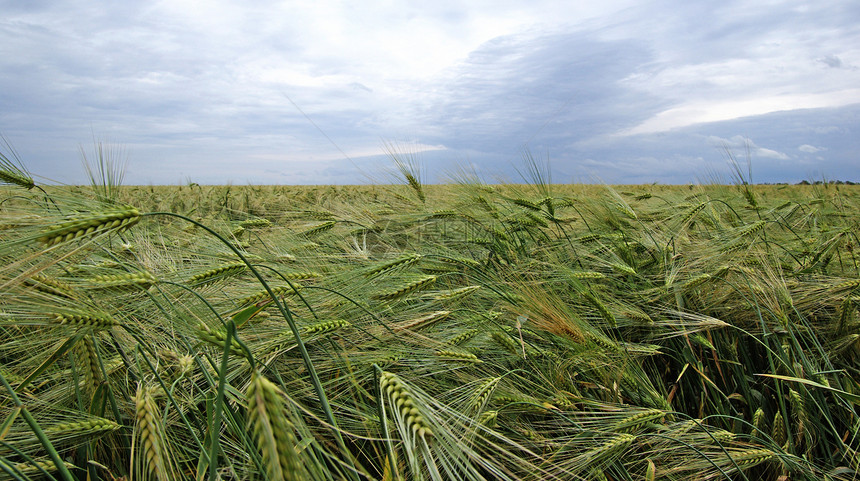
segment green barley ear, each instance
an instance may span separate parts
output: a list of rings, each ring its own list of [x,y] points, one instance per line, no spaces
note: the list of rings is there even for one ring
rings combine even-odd
[[[424,203],[426,199],[426,197],[423,191],[423,187],[417,177],[416,177],[410,173],[404,173],[405,177],[409,185],[415,192],[421,202]]]
[[[245,307],[262,302],[272,300],[267,290],[261,290],[236,301],[237,306]],[[296,294],[298,289],[300,289],[299,285],[290,286],[290,285],[271,286],[272,293],[278,297],[284,295],[289,295]]]
[[[480,267],[481,263],[471,258],[456,256],[447,256],[443,257],[439,257],[435,260],[445,263],[467,268],[476,268]]]
[[[846,326],[850,324],[850,322],[853,317],[856,310],[855,306],[856,302],[855,298],[851,296],[847,296],[840,305],[839,310],[839,317],[836,329],[836,332],[842,334],[846,331]]]
[[[481,382],[470,398],[469,403],[469,409],[478,413],[486,405],[493,393],[497,384],[501,381],[502,377],[500,376],[487,379]]]
[[[226,343],[227,333],[223,327],[210,328],[206,325],[201,323],[196,330],[197,337],[201,340],[222,350],[226,348]],[[246,354],[238,340],[234,337],[231,337],[231,343],[229,348],[230,354],[237,356],[245,356]]]
[[[14,161],[9,159],[0,151],[0,182],[19,186],[29,190],[35,187],[35,183],[30,175],[22,165],[15,150],[4,136],[0,135],[0,140],[9,151],[14,159]]]
[[[435,211],[426,217],[426,220],[455,219],[459,218],[463,215],[452,209],[444,209]]]
[[[583,297],[591,304],[596,308],[602,318],[606,321],[609,326],[613,327],[617,327],[617,321],[614,315],[603,302],[599,299],[592,292],[588,291],[583,293]]]
[[[319,272],[311,271],[299,271],[295,272],[285,272],[281,273],[282,277],[289,280],[309,280],[322,277],[323,276]]]
[[[834,294],[840,294],[852,291],[860,286],[860,278],[843,282],[832,287],[830,291]]]
[[[179,357],[177,361],[177,366],[179,373],[179,377],[184,377],[189,375],[193,370],[195,366],[193,356],[186,354]]]
[[[268,480],[273,481],[300,480],[305,479],[303,465],[296,450],[297,440],[294,431],[294,425],[288,420],[282,400],[282,394],[278,387],[259,373],[254,372],[246,393],[246,398],[248,405],[248,422],[258,449],[261,453]]]
[[[336,220],[337,216],[332,212],[325,210],[308,210],[303,212],[303,217],[310,219],[324,221]]]
[[[629,218],[635,220],[639,218],[636,213],[625,201],[619,201],[612,204],[614,208]]]
[[[51,313],[49,314],[53,319],[55,323],[63,325],[69,325],[79,327],[90,327],[94,329],[109,329],[119,324],[113,317],[106,313],[94,311],[86,311],[64,310],[65,311]]]
[[[528,199],[520,197],[516,197],[518,198],[513,198],[509,199],[511,203],[525,208],[534,211],[541,211],[541,208],[538,203],[533,202]]]
[[[35,274],[29,278],[24,280],[25,285],[33,287],[35,290],[55,296],[72,299],[78,296],[72,287],[68,284],[55,278],[39,274]]]
[[[82,372],[85,385],[88,391],[95,391],[101,381],[101,372],[96,348],[91,335],[85,335],[74,347],[79,363],[79,370]]]
[[[139,385],[134,399],[137,424],[137,431],[141,461],[144,469],[150,476],[154,476],[159,481],[169,481],[175,478],[171,476],[165,443],[165,430],[161,420],[161,415],[153,398],[152,390]]]
[[[796,429],[797,443],[799,446],[800,443],[807,434],[807,426],[809,423],[805,401],[799,392],[793,389],[789,389],[789,394],[790,404],[792,408],[793,416],[796,422]]]
[[[45,428],[45,433],[53,436],[70,438],[98,436],[119,429],[121,426],[115,422],[107,419],[95,417],[79,421],[75,421],[55,424]]]
[[[405,321],[397,325],[393,326],[393,331],[398,332],[404,330],[415,330],[435,323],[448,317],[451,311],[444,310],[440,310],[418,318]]]
[[[707,202],[702,202],[690,208],[685,212],[681,218],[681,225],[686,225],[693,220],[693,218],[707,206]]]
[[[545,228],[549,226],[548,222],[543,218],[529,211],[524,211],[521,215],[515,216],[506,220],[505,222],[512,226],[513,229],[519,229],[538,228],[536,227]]]
[[[195,275],[188,279],[187,283],[196,286],[203,286],[243,272],[246,268],[245,262],[232,262],[234,263],[225,264]]]
[[[270,227],[273,223],[267,219],[263,218],[251,218],[240,222],[239,226],[245,228],[263,228]]]
[[[467,352],[443,349],[435,351],[436,356],[449,361],[472,363],[479,364],[483,362],[474,354]]]
[[[731,452],[733,462],[737,464],[740,469],[745,469],[760,464],[777,456],[776,452],[766,449],[760,449],[754,448],[741,451],[740,450]]]
[[[478,418],[478,422],[483,425],[489,428],[495,428],[497,425],[498,410],[489,410],[481,413]]]
[[[521,350],[521,346],[508,333],[496,330],[496,331],[491,332],[490,336],[494,340],[507,351],[517,356],[522,356],[526,355]]]
[[[0,182],[9,184],[18,185],[27,189],[32,189],[35,185],[33,179],[22,172],[16,169],[12,166],[3,165],[6,160],[0,153]]]
[[[663,410],[657,409],[647,409],[636,413],[620,420],[610,428],[611,431],[623,433],[629,433],[634,431],[646,424],[663,418],[666,414]]]
[[[649,458],[647,461],[647,465],[646,472],[645,481],[656,481],[656,465],[653,460]]]
[[[140,212],[136,208],[129,206],[122,206],[103,211],[90,213],[86,215],[72,217],[64,222],[46,229],[37,237],[38,241],[48,246],[52,246],[78,238],[114,231],[124,231],[140,221]]]
[[[351,326],[351,325],[348,321],[341,319],[332,319],[334,320],[323,321],[307,326],[303,328],[304,333],[310,335],[324,335],[335,331],[339,329]]]
[[[745,236],[752,236],[762,230],[766,226],[767,222],[763,220],[759,220],[741,228],[737,233],[737,239]]]
[[[433,432],[429,425],[416,405],[414,397],[408,388],[397,375],[392,373],[383,371],[379,377],[379,386],[382,393],[395,411],[399,426],[407,433],[411,433],[411,436],[424,439],[433,436]]]
[[[403,270],[416,263],[423,257],[419,254],[410,254],[375,266],[365,273],[365,277],[375,277],[398,270]]]
[[[606,278],[606,275],[602,273],[594,271],[571,271],[568,275],[575,279],[602,279]]]
[[[34,475],[32,476],[39,475],[44,471],[51,473],[58,471],[56,465],[51,459],[34,459],[32,463],[20,462],[22,463],[13,463],[14,470],[25,476]],[[78,467],[67,461],[62,462],[68,470],[75,469]],[[24,478],[28,480],[32,478]]]
[[[616,459],[621,456],[631,445],[638,437],[628,434],[620,433],[615,435],[607,441],[600,445],[587,451],[583,455],[584,459],[588,460],[589,465],[597,465],[611,462],[611,460]]]
[[[451,300],[460,298],[468,295],[480,289],[482,287],[478,285],[471,285],[455,289],[454,289],[437,293],[434,297],[437,300]]]
[[[482,332],[478,329],[474,328],[470,328],[465,330],[451,338],[445,341],[445,345],[451,346],[455,346],[467,343],[470,340]]]
[[[589,471],[589,475],[586,479],[597,481],[609,481],[609,480],[603,470],[598,468],[591,468]]]
[[[112,275],[100,275],[87,279],[94,284],[94,288],[124,290],[122,289],[139,287],[145,290],[158,281],[153,274],[144,270],[139,271]]]
[[[307,229],[299,234],[305,237],[313,237],[321,234],[332,229],[336,225],[337,221],[327,221]]]
[[[754,436],[759,436],[764,433],[765,425],[765,412],[760,406],[755,412],[753,416],[753,421],[752,423],[754,427],[752,434]]]
[[[376,295],[375,298],[380,300],[393,301],[405,297],[414,292],[424,289],[436,281],[436,276],[431,275],[419,278],[404,285],[398,289],[381,293]]]
[[[405,152],[403,148],[395,143],[385,143],[384,148],[400,173],[404,178],[422,204],[426,202],[426,197],[421,179],[421,168],[420,163],[415,155],[408,151],[408,146]]]
[[[555,209],[555,199],[550,195],[546,195],[540,199],[535,203],[538,205],[543,205],[551,215],[554,215]]]
[[[777,411],[774,417],[771,433],[771,437],[777,446],[783,446],[787,442],[787,438],[785,422],[783,417],[780,411]]]

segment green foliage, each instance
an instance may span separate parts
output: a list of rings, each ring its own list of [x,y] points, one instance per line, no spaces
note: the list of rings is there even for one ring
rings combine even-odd
[[[0,221],[0,377],[9,384],[0,399],[0,468],[14,479],[38,479],[47,471],[65,479],[201,479],[219,474],[222,479],[556,479],[856,479],[860,474],[860,383],[860,273],[857,187],[778,186],[620,187],[551,184],[546,166],[527,155],[528,185],[486,185],[472,179],[444,186],[421,185],[417,164],[403,156],[399,166],[408,186],[233,186],[123,187],[108,178],[104,189],[56,186],[33,190],[23,178],[4,177]],[[8,161],[0,166],[13,175],[26,172]]]

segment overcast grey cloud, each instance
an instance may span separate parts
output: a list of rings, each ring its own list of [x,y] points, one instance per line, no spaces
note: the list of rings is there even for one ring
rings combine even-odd
[[[373,1],[351,4],[324,1],[179,1],[119,2],[72,0],[20,2],[0,0],[0,128],[33,173],[64,182],[84,182],[79,150],[100,138],[123,146],[128,158],[127,183],[354,183],[377,177],[386,141],[410,140],[409,149],[425,162],[430,180],[444,180],[444,171],[465,163],[486,177],[513,177],[524,149],[551,161],[556,181],[691,183],[725,167],[726,149],[753,162],[756,182],[797,181],[815,176],[859,180],[860,46],[860,4],[846,0],[823,4],[788,0],[761,2],[568,2],[542,1],[399,3]]]

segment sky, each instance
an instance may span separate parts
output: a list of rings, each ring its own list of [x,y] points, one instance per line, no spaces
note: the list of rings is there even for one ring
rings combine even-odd
[[[187,0],[124,2],[97,0],[0,0],[0,130],[28,171],[40,182],[87,183],[83,159],[95,160],[95,143],[108,144],[113,164],[125,165],[125,184],[354,184],[392,181],[391,153],[414,162],[424,182],[444,182],[474,175],[486,181],[520,182],[528,158],[550,171],[553,183],[676,184],[731,181],[731,158],[740,164],[753,182],[860,179],[860,2],[853,0],[804,1],[780,0],[560,2],[556,0],[331,1]]]

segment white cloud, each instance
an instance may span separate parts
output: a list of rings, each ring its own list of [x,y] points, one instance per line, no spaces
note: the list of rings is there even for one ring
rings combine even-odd
[[[758,148],[754,151],[758,156],[768,158],[772,158],[782,160],[788,160],[791,158],[787,154],[770,149],[764,148]]]
[[[745,136],[737,135],[730,138],[723,138],[711,135],[707,137],[707,143],[728,154],[737,157],[739,151],[745,152],[752,156],[782,160],[789,160],[790,156],[782,152],[775,150],[758,146],[753,140]]]
[[[773,112],[801,109],[828,108],[860,103],[860,89],[847,89],[838,91],[816,94],[799,94],[749,98],[744,100],[706,101],[693,101],[663,111],[634,127],[617,133],[623,136],[656,133],[703,123],[715,122],[766,114]]]
[[[798,150],[799,150],[806,153],[814,153],[826,150],[828,149],[821,147],[816,147],[808,144],[804,144],[800,146],[799,145]]]
[[[665,99],[669,105],[641,122],[620,131],[621,136],[662,132],[694,125],[799,109],[840,107],[860,102],[857,69],[821,67],[844,67],[860,57],[860,49],[850,38],[856,35],[847,18],[856,18],[857,11],[843,4],[833,10],[808,8],[791,1],[778,1],[767,4],[729,1],[709,7],[694,3],[678,8],[676,13],[653,23],[651,46],[656,46],[655,59],[622,81],[628,88]],[[708,18],[705,22],[696,22],[695,18]],[[632,35],[642,35],[641,31],[634,29]]]
[[[817,134],[824,134],[843,133],[847,133],[848,131],[846,127],[839,126],[833,125],[826,126],[815,126],[810,129]]]

